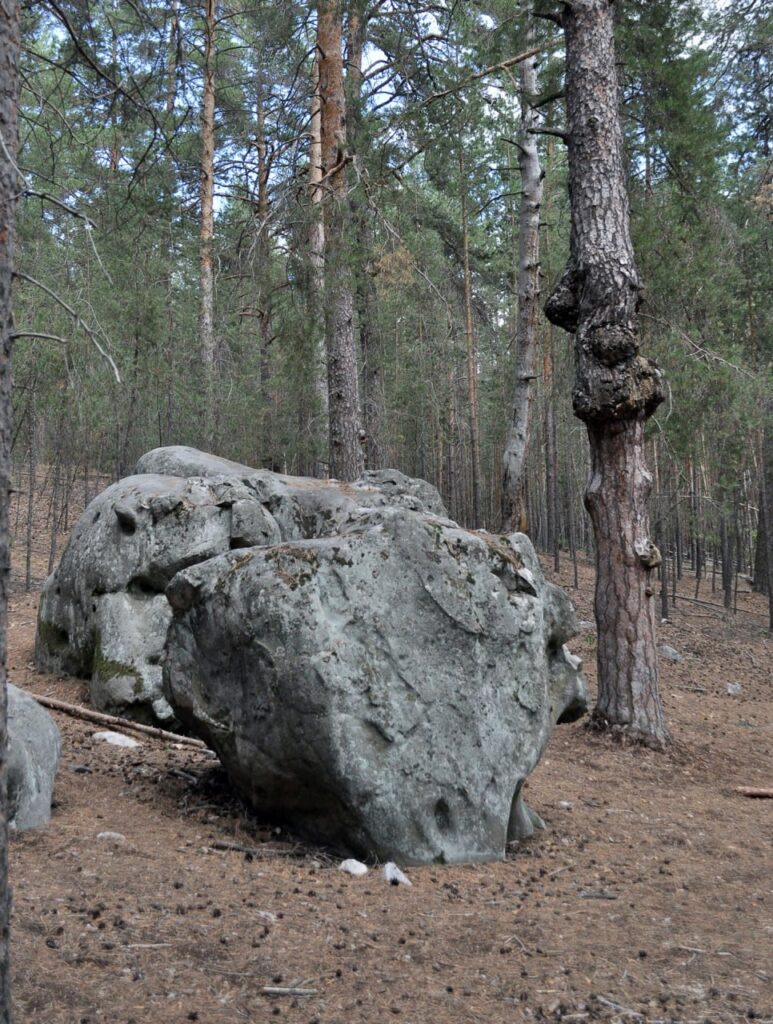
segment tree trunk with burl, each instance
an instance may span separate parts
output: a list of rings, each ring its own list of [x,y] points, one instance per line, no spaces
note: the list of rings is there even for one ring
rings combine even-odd
[[[663,398],[662,376],[655,363],[640,354],[638,312],[642,294],[631,241],[614,44],[614,3],[610,0],[573,0],[563,5],[561,18],[566,40],[566,85],[571,213],[570,259],[544,310],[551,322],[575,335],[574,412],[587,426],[592,467],[584,500],[593,525],[596,550],[595,610],[598,633],[598,700],[592,716],[593,723],[649,745],[662,747],[669,739],[659,692],[656,647],[653,572],[661,557],[650,538],[648,500],[652,480],[644,460],[644,425]]]

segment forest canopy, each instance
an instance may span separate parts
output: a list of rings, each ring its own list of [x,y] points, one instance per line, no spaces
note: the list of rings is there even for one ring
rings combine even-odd
[[[347,211],[331,229],[340,242],[337,260],[353,282],[352,314],[364,420],[363,461],[370,467],[389,465],[437,483],[455,519],[497,527],[502,515],[502,465],[518,351],[519,133],[525,100],[515,56],[535,49],[540,95],[530,97],[542,177],[540,281],[543,302],[566,260],[569,231],[562,33],[555,23],[511,2],[419,3],[414,0],[354,0],[342,6],[346,131],[334,180],[315,181],[315,97],[318,93],[317,5],[302,3],[66,2],[32,4],[23,9],[19,146],[22,199],[18,208],[14,460],[18,466],[44,464],[57,474],[54,516],[64,517],[73,482],[125,476],[143,450],[170,443],[196,443],[238,460],[297,474],[330,471],[322,348],[327,304],[320,280],[319,201],[334,184]],[[668,395],[647,428],[655,526],[664,552],[678,563],[721,552],[728,568],[760,572],[766,413],[770,412],[771,12],[760,0],[713,3],[627,0],[616,5],[617,49],[633,239],[643,288],[642,345],[663,369]],[[589,546],[589,530],[579,502],[588,467],[584,431],[571,414],[572,348],[566,335],[540,316],[524,499],[525,519],[536,542],[555,553]]]

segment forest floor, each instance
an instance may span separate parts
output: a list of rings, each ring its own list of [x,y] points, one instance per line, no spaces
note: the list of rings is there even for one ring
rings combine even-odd
[[[773,787],[772,646],[764,598],[741,592],[736,614],[725,614],[709,582],[702,583],[701,604],[691,602],[696,581],[687,573],[670,620],[660,627],[660,639],[683,655],[679,663],[661,659],[663,695],[674,742],[666,754],[621,747],[586,731],[582,723],[559,727],[528,785],[527,799],[548,824],[533,840],[514,846],[502,864],[407,869],[413,886],[389,886],[375,869],[360,879],[339,872],[337,859],[272,827],[233,798],[216,761],[196,750],[140,736],[142,747],[126,750],[93,741],[94,725],[57,713],[64,746],[50,826],[11,838],[13,996],[16,1024],[233,1024],[277,1019],[306,1024],[441,1024],[520,1021],[727,1022],[753,1018],[773,1021],[773,800],[746,799],[735,787]],[[37,593],[24,590],[24,523],[19,515],[10,623],[10,678],[32,692],[86,705],[84,681],[38,674],[32,665]],[[556,578],[570,591],[586,627],[570,646],[583,658],[592,691],[595,683],[591,569],[582,563],[576,590],[570,562]],[[32,566],[36,588],[47,569],[49,536],[43,502],[36,508]],[[217,848],[217,843],[241,844],[254,853]],[[102,832],[120,833],[124,839],[98,838]]]

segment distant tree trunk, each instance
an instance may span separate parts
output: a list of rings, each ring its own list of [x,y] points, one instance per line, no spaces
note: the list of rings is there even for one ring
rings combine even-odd
[[[386,418],[382,358],[376,326],[376,291],[370,267],[373,254],[373,230],[364,184],[360,181],[352,191],[350,198],[356,236],[356,300],[362,368],[362,389],[365,462],[368,469],[381,469],[387,464],[385,443]],[[347,65],[347,129],[350,148],[357,158],[362,158],[365,145],[362,111],[362,64],[367,22],[361,11],[350,10],[348,26]]]
[[[323,173],[322,138],[322,121],[319,79],[319,54],[317,53],[313,62],[312,77],[313,93],[310,113],[308,194],[311,207],[311,220],[309,232],[311,317],[314,342],[314,386],[321,409],[327,414],[328,404],[326,361],[324,342],[324,332],[318,328],[318,322],[322,317],[324,283],[325,240],[322,201],[324,193],[321,185]]]
[[[163,273],[162,280],[165,291],[165,301],[167,321],[165,375],[160,375],[159,384],[160,396],[158,419],[160,445],[169,444],[174,435],[175,397],[173,383],[176,378],[176,349],[177,335],[172,268],[174,264],[176,227],[175,222],[175,197],[174,164],[172,154],[168,149],[165,154],[166,172],[164,195],[168,208],[167,268]],[[172,0],[170,7],[170,22],[167,46],[165,113],[167,117],[167,130],[172,132],[177,94],[178,63],[181,56],[181,38],[178,0]]]
[[[543,376],[545,400],[544,426],[545,438],[545,448],[547,548],[552,553],[554,570],[557,574],[560,569],[560,524],[558,482],[558,470],[554,392],[553,357],[553,325],[551,325],[545,336],[543,352]]]
[[[215,41],[216,27],[215,0],[205,0],[204,17],[204,74],[201,123],[200,249],[200,355],[204,376],[203,432],[205,445],[211,448],[215,439],[215,411],[217,358],[214,325],[214,164],[215,142]]]
[[[340,0],[318,0],[317,42],[321,109],[321,131],[324,202],[325,258],[325,325],[327,360],[330,475],[341,480],[356,480],[364,470],[359,409],[358,372],[354,337],[352,281],[347,259],[346,227],[349,212],[346,176],[347,153],[342,46],[342,10]]]
[[[563,7],[562,20],[565,33],[571,225],[569,264],[546,304],[546,314],[555,324],[575,334],[576,373],[573,400],[575,414],[587,424],[592,468],[584,499],[594,528],[597,572],[595,606],[598,636],[598,701],[592,717],[597,726],[624,731],[630,738],[658,747],[669,740],[658,685],[652,573],[660,556],[650,537],[647,501],[652,479],[644,463],[644,423],[663,398],[661,375],[653,363],[639,354],[638,310],[640,289],[631,241],[614,49],[613,4],[610,0],[574,0]]]
[[[15,204],[18,191],[16,160],[17,148],[17,68],[19,50],[19,8],[15,0],[0,0],[0,135],[3,143],[0,154],[0,1024],[8,1024],[11,1018],[9,953],[9,896],[7,850],[7,611],[10,564],[9,514],[11,477],[11,375],[12,325],[11,290],[14,258]]]
[[[554,346],[554,324],[548,323],[543,344],[543,390],[545,407],[544,416],[546,485],[548,536],[548,546],[553,555],[553,566],[556,573],[560,572],[560,508],[558,478],[558,460],[555,403],[555,384],[553,360]],[[545,185],[543,189],[545,220],[550,225],[552,209],[552,192],[551,183],[554,154],[554,142],[549,138],[546,149]],[[545,264],[549,265],[549,245],[550,233],[546,232],[543,248]]]
[[[503,458],[503,518],[505,525],[511,529],[521,528],[524,518],[523,498],[524,476],[529,443],[537,350],[540,306],[540,249],[539,228],[542,197],[542,174],[536,137],[530,130],[536,126],[537,118],[532,102],[538,91],[537,60],[532,58],[520,64],[521,124],[517,148],[522,190],[519,230],[518,303],[515,375],[510,426]],[[533,29],[529,33],[528,47],[533,46],[534,34]]]
[[[728,522],[728,512],[723,508],[720,514],[720,537],[721,559],[721,571],[723,595],[723,603],[726,610],[731,610],[733,603],[734,557],[734,538]]]
[[[35,385],[33,380],[28,416],[28,482],[26,540],[25,578],[25,591],[30,593],[32,582],[32,557],[34,498],[36,482],[37,458],[36,431],[37,423]]]
[[[270,169],[267,153],[265,134],[263,89],[259,87],[257,91],[256,143],[258,162],[257,232],[258,294],[258,311],[260,362],[260,383],[261,465],[270,465],[273,461],[273,447],[271,433],[273,397],[271,387],[270,347],[272,343],[271,306],[271,247],[269,233],[269,193],[268,189]]]
[[[769,603],[769,628],[773,632],[773,400],[769,399],[765,411],[765,421],[762,446],[761,475],[761,504],[760,517],[763,522],[765,545],[765,568],[767,579],[767,591]]]
[[[481,527],[481,491],[480,438],[478,392],[477,353],[473,320],[471,274],[469,251],[469,237],[467,187],[463,149],[463,143],[460,137],[459,144],[459,163],[462,224],[464,306],[467,364],[468,406],[470,440],[471,506],[470,525],[473,530]]]

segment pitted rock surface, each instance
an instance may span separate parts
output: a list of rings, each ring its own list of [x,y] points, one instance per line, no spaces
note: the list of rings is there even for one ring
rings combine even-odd
[[[174,610],[164,662],[166,696],[183,722],[216,750],[237,787],[260,811],[287,821],[317,839],[362,855],[411,863],[480,861],[503,858],[508,840],[531,833],[536,819],[520,801],[520,786],[536,764],[557,718],[582,706],[586,695],[578,664],[562,645],[575,628],[570,603],[543,577],[534,550],[522,534],[504,538],[464,531],[448,520],[390,507],[354,516],[339,536],[230,553],[179,573],[166,592]]]

